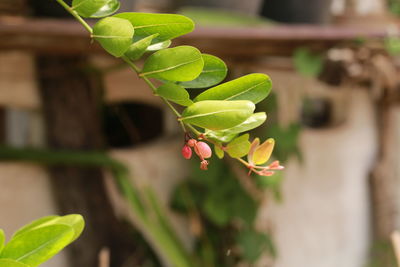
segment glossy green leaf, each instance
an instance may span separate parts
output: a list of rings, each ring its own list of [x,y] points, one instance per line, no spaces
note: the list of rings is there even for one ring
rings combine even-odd
[[[267,162],[271,156],[274,146],[275,142],[274,139],[270,138],[269,138],[262,144],[258,146],[255,150],[251,161],[258,165],[261,164],[263,164]]]
[[[151,45],[147,48],[147,51],[156,51],[164,49],[169,47],[171,44],[172,43],[171,40],[166,40],[166,41],[155,43]]]
[[[30,267],[30,266],[11,259],[0,259],[0,267]]]
[[[205,134],[207,138],[211,139],[212,140],[220,142],[225,143],[229,142],[235,138],[239,134],[231,134],[224,132],[224,130],[219,131],[215,131],[208,130]]]
[[[5,235],[3,230],[1,228],[0,231],[0,255],[4,247],[5,241]]]
[[[241,123],[251,116],[255,108],[255,106],[252,102],[243,100],[239,101],[219,101],[212,100],[208,101],[202,101],[195,103],[187,108],[183,111],[181,120],[188,123],[208,129],[213,130],[221,130],[225,129],[230,128]]]
[[[57,225],[51,225],[31,230],[14,237],[8,242],[0,256],[0,258],[10,258],[34,267],[39,265],[51,258],[71,242],[74,236],[74,231],[72,227],[62,224]]]
[[[70,226],[74,231],[74,235],[71,241],[71,242],[75,240],[80,236],[83,231],[85,226],[85,222],[82,216],[78,214],[69,214],[71,215],[62,216],[52,221],[48,222],[49,226],[51,224],[64,224]]]
[[[119,1],[117,0],[73,0],[72,3],[72,9],[76,11],[80,16],[88,18],[90,17],[93,18],[97,18],[106,16],[110,15],[114,13],[119,9],[120,5]]]
[[[92,37],[99,42],[104,49],[111,54],[116,57],[120,57],[128,50],[131,45],[134,32],[133,26],[126,20],[113,17],[108,17],[103,19],[96,23],[93,29],[93,33]]]
[[[145,52],[146,52],[148,48],[151,44],[152,40],[158,35],[156,34],[154,34],[139,40],[130,45],[129,49],[125,52],[125,55],[131,60],[137,60],[142,57]]]
[[[33,221],[30,223],[24,226],[19,229],[14,233],[13,238],[21,234],[40,227],[46,223],[55,219],[59,218],[59,216],[52,215],[50,216],[46,216]]]
[[[266,120],[267,116],[265,112],[259,112],[253,114],[246,120],[242,123],[238,125],[228,129],[221,131],[222,136],[223,135],[230,134],[236,134],[248,131],[253,129],[263,124]]]
[[[171,81],[187,81],[192,80],[199,76],[203,68],[204,64],[200,51],[194,47],[188,46],[179,46],[177,47],[161,50],[151,55],[145,62],[142,72],[139,76],[146,76]]]
[[[214,149],[215,153],[219,159],[222,159],[224,156],[224,152],[218,145],[214,145]]]
[[[166,83],[157,88],[156,93],[156,94],[165,98],[173,102],[183,106],[189,106],[193,104],[193,103],[190,99],[189,95],[185,88],[179,85],[172,83]]]
[[[71,215],[61,216],[50,216],[44,217],[34,221],[31,223],[21,228],[14,234],[13,238],[17,237],[17,236],[32,230],[56,224],[64,224],[70,226],[74,231],[74,236],[71,242],[78,238],[82,232],[84,228],[85,224],[84,220],[82,216],[78,214],[69,214]]]
[[[184,82],[180,83],[183,87],[188,88],[204,88],[213,86],[219,83],[224,80],[227,74],[227,68],[226,64],[222,60],[217,57],[206,54],[202,55],[204,62],[204,66],[202,71],[200,75],[196,79],[192,81]]]
[[[251,145],[249,141],[249,134],[245,134],[241,136],[236,138],[226,146],[226,151],[231,157],[236,158],[240,158],[244,156],[249,152],[250,146]]]
[[[243,122],[231,128],[219,131],[206,131],[205,135],[209,138],[213,140],[225,143],[232,141],[239,133],[245,132],[255,128],[261,125],[265,121],[267,116],[266,116],[265,112],[261,112],[253,114],[250,117]]]
[[[114,17],[121,18],[129,20],[135,29],[135,34],[142,37],[146,37],[153,34],[160,34],[157,38],[157,42],[161,42],[172,39],[190,32],[194,30],[194,24],[192,20],[182,15],[170,14],[139,13],[131,12],[126,13],[121,13],[114,16]]]
[[[120,7],[120,3],[119,0],[111,0],[104,6],[95,13],[89,17],[94,18],[100,18],[109,16],[113,14],[117,11],[118,11]]]
[[[271,90],[272,84],[270,79],[267,75],[255,73],[244,76],[209,89],[205,91],[196,97],[194,101],[213,100],[247,100],[251,101],[256,104],[261,101],[266,97],[267,97]]]

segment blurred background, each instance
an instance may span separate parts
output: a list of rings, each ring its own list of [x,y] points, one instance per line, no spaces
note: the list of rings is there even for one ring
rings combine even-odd
[[[268,113],[266,125],[250,133],[263,139],[274,137],[277,142],[274,157],[282,162],[286,169],[270,177],[247,176],[245,170],[229,160],[212,159],[209,171],[199,171],[197,160],[187,161],[180,156],[183,134],[173,115],[124,64],[104,52],[55,0],[0,0],[0,183],[0,227],[10,236],[17,228],[39,217],[53,214],[82,213],[87,223],[85,231],[79,240],[44,266],[61,267],[84,267],[175,266],[168,259],[189,256],[190,260],[180,266],[339,267],[397,267],[390,236],[400,225],[400,79],[400,38],[399,31],[400,1],[393,0],[121,0],[121,11],[170,12],[185,14],[196,22],[196,31],[174,41],[173,46],[183,44],[196,46],[203,52],[218,56],[228,64],[229,80],[252,72],[267,73],[273,81],[273,93],[257,107]],[[155,224],[142,224],[136,211],[125,202],[129,195],[115,186],[116,174],[110,169],[109,158],[128,166],[132,192],[142,201],[143,211]],[[182,252],[177,254],[169,247],[179,247]],[[108,156],[105,160],[97,160],[99,154]],[[201,91],[192,90],[193,97]]]

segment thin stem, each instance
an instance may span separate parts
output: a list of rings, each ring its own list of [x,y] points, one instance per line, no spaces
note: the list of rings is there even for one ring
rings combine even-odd
[[[68,5],[62,0],[55,0],[63,7],[73,16],[79,21],[90,34],[94,33],[93,32],[92,28],[82,19],[76,11],[75,11]]]
[[[184,123],[184,125],[188,127],[195,135],[199,137],[200,136],[203,134],[191,125],[187,123]]]
[[[85,22],[85,20],[80,17],[78,13],[74,10],[62,0],[55,0],[63,7],[82,24],[91,35],[93,32],[92,28]],[[145,81],[152,90],[155,95],[157,88],[146,76],[141,76],[139,75],[141,71],[139,67],[137,67],[127,56],[121,56],[122,60],[128,64],[138,75],[141,78]],[[198,137],[202,136],[203,139],[223,149],[223,147],[216,143],[211,140],[204,138],[203,134],[190,124],[182,122],[184,121],[179,120],[180,125],[185,133],[187,132],[186,127],[188,128]],[[181,118],[181,115],[168,100],[160,96],[162,100],[172,111],[178,118]],[[241,159],[236,159],[238,160],[247,167],[250,165],[247,162]]]

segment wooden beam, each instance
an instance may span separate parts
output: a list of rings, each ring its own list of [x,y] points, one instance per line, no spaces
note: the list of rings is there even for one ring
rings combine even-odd
[[[307,46],[316,49],[323,49],[341,42],[354,40],[358,38],[384,38],[387,34],[387,27],[374,28],[359,26],[345,26],[277,25],[276,26],[250,27],[198,27],[195,31],[176,40],[174,44],[184,44],[193,45],[205,52],[218,55],[240,57],[257,57],[263,55],[290,55],[297,46]],[[92,43],[88,34],[79,23],[68,19],[29,19],[10,17],[0,17],[0,49],[18,49],[29,50],[39,53],[75,54],[88,53],[104,53],[97,43]]]

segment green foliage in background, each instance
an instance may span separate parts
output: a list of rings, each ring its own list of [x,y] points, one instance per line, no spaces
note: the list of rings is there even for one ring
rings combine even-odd
[[[393,14],[397,16],[400,16],[400,1],[398,0],[387,0],[388,6],[389,7],[389,11]]]
[[[262,253],[268,252],[275,256],[275,251],[269,236],[254,229],[254,222],[258,209],[259,203],[255,200],[243,189],[236,176],[224,162],[215,160],[215,164],[210,165],[207,175],[203,172],[193,165],[192,171],[189,179],[184,182],[177,187],[171,204],[174,209],[186,215],[194,220],[194,224],[200,229],[196,236],[196,255],[198,255],[199,266],[233,266],[239,262],[245,261],[251,263],[255,262]]]
[[[47,261],[80,236],[84,228],[84,220],[81,215],[74,214],[63,216],[50,216],[41,218],[19,229],[6,244],[3,230],[0,229],[0,267],[35,267]]]
[[[319,75],[322,70],[323,66],[323,57],[317,53],[313,53],[312,51],[307,48],[299,48],[295,50],[293,57],[294,66],[299,73],[305,76],[316,77]]]

